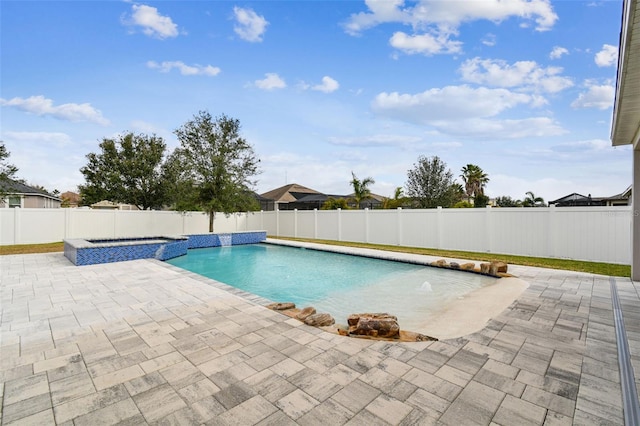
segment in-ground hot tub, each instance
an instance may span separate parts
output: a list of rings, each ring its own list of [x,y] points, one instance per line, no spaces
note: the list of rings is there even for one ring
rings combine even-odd
[[[180,236],[159,236],[132,238],[64,239],[64,255],[73,263],[78,266],[141,259],[155,258],[163,261],[187,254],[188,248],[198,248],[257,243],[266,240],[266,231],[250,231],[246,232],[222,233],[214,233]]]

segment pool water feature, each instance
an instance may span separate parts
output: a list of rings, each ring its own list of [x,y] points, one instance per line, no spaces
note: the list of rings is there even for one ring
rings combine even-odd
[[[420,332],[424,326],[426,318],[450,303],[462,298],[469,292],[496,283],[498,278],[407,263],[307,249],[265,244],[248,245],[190,250],[186,256],[171,259],[166,262],[276,302],[295,302],[297,307],[314,306],[317,311],[330,313],[341,324],[346,324],[347,317],[352,313],[371,312],[387,312],[397,316],[401,329]]]

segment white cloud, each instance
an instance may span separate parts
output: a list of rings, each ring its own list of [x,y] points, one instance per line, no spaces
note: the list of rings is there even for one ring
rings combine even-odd
[[[486,36],[481,39],[481,43],[487,46],[491,47],[495,45],[496,43],[496,38],[495,34],[489,33]]]
[[[565,129],[553,119],[546,117],[532,117],[524,119],[504,119],[506,120],[478,118],[464,119],[440,120],[429,123],[441,132],[450,135],[460,137],[466,137],[489,140],[500,140],[517,139],[535,137],[545,137],[562,135],[568,133]]]
[[[477,57],[466,61],[461,65],[459,70],[464,81],[480,84],[486,84],[497,87],[514,88],[519,88],[550,93],[556,93],[574,85],[570,78],[559,75],[564,70],[559,67],[551,67],[543,68],[534,61],[520,61],[510,64],[501,60],[481,59]]]
[[[191,65],[187,65],[180,61],[163,61],[161,64],[154,61],[148,61],[147,66],[152,69],[157,69],[164,73],[168,73],[174,68],[179,70],[182,75],[195,75],[216,76],[221,72],[220,68],[209,65],[203,66],[197,64]]]
[[[602,48],[595,56],[594,60],[596,64],[600,67],[605,67],[612,66],[616,64],[618,59],[618,47],[608,44],[604,44]]]
[[[410,35],[403,32],[395,32],[389,41],[391,46],[408,54],[422,54],[429,55],[441,53],[457,53],[461,52],[462,43],[458,41],[453,41],[449,39],[449,34],[440,34],[434,35],[430,34]]]
[[[264,17],[257,14],[251,9],[246,8],[234,7],[234,14],[237,24],[234,26],[234,30],[243,40],[251,42],[261,42],[267,26],[269,23]]]
[[[517,93],[504,89],[472,88],[465,85],[431,89],[417,94],[401,94],[397,92],[389,93],[384,92],[377,95],[372,104],[372,109],[378,114],[414,123],[424,124],[439,120],[446,120],[479,117],[489,117],[494,116],[507,109],[523,104],[530,104],[535,101],[534,97],[527,94]]]
[[[585,83],[587,91],[579,94],[578,98],[571,103],[572,108],[596,108],[602,110],[612,107],[615,95],[615,88],[611,83],[599,84],[592,81],[586,81]]]
[[[312,87],[312,90],[320,91],[326,93],[330,93],[336,91],[339,87],[339,83],[334,79],[328,76],[324,76],[322,79],[322,83]]]
[[[462,23],[480,20],[487,20],[497,23],[514,17],[529,22],[535,22],[536,30],[543,31],[551,29],[558,18],[551,5],[550,0],[513,0],[508,2],[499,0],[469,1],[464,2],[433,0],[419,0],[414,7],[404,7],[404,0],[364,0],[369,11],[352,14],[349,20],[344,25],[346,32],[352,35],[357,35],[367,29],[383,23],[389,23],[393,22],[411,25],[415,30],[420,28],[433,27],[437,28],[439,32],[448,33],[457,29]]]
[[[550,60],[551,59],[558,59],[565,55],[569,54],[569,52],[566,48],[559,46],[555,46],[549,55]]]
[[[66,133],[58,132],[31,132],[21,131],[23,132],[7,131],[3,136],[8,140],[24,143],[43,143],[53,145],[59,148],[67,146],[71,144],[71,138]]]
[[[261,89],[266,90],[282,89],[286,87],[286,82],[276,73],[265,73],[265,79],[261,80],[257,80],[254,82],[255,86]]]
[[[134,5],[132,7],[131,19],[123,23],[129,25],[142,27],[142,32],[148,36],[160,39],[172,38],[179,35],[177,26],[170,17],[160,15],[157,8],[145,5]]]
[[[422,141],[422,138],[415,136],[398,135],[388,134],[378,134],[372,135],[350,137],[330,137],[329,142],[334,145],[366,147],[376,147],[388,146],[392,147],[418,143]]]
[[[88,103],[78,104],[74,103],[70,103],[54,106],[52,100],[41,96],[32,96],[25,99],[17,97],[9,100],[0,99],[0,105],[14,107],[22,111],[42,116],[51,116],[58,119],[76,122],[87,121],[103,125],[108,125],[110,121],[103,117],[101,111],[94,108]]]

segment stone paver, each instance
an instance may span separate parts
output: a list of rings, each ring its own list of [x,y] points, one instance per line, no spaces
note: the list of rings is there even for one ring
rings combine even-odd
[[[472,335],[438,342],[399,343],[342,337],[309,327],[260,305],[266,301],[205,278],[153,260],[75,267],[60,253],[0,257],[0,424],[93,424],[356,425],[529,425],[622,424],[623,416],[609,277],[580,273],[514,266],[509,271],[531,285],[511,306]],[[616,278],[634,369],[640,371],[640,286],[628,279]]]

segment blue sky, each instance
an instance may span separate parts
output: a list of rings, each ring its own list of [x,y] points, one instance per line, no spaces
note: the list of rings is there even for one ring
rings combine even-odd
[[[349,194],[351,174],[374,178],[373,193],[391,196],[421,155],[441,157],[457,177],[468,162],[479,165],[491,178],[485,191],[491,197],[506,195],[521,199],[528,190],[550,201],[573,192],[603,197],[622,192],[631,183],[631,153],[629,147],[610,147],[610,135],[622,2],[521,0],[323,1],[165,1],[153,2],[113,1],[1,1],[0,133],[22,180],[61,191],[73,190],[84,181],[80,171],[89,152],[97,152],[100,140],[128,131],[163,136],[170,150],[178,145],[173,131],[202,110],[240,119],[243,136],[253,145],[262,165],[256,188],[259,194],[288,183],[298,183],[326,193]]]

